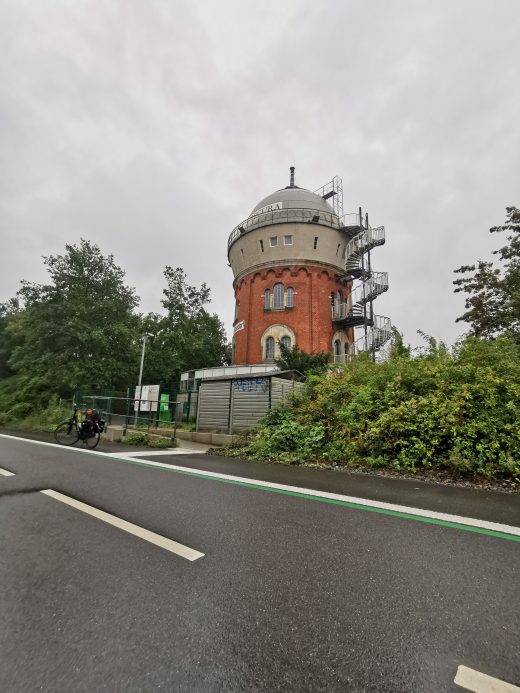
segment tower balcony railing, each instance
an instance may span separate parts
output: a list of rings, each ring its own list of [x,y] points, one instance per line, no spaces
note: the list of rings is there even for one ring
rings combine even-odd
[[[355,327],[365,323],[365,319],[363,305],[359,301],[355,302],[352,299],[352,293],[347,300],[343,302],[336,302],[332,307],[332,322],[340,323],[345,327]]]
[[[228,241],[228,250],[238,238],[251,231],[264,226],[268,226],[276,224],[295,223],[312,223],[340,229],[341,225],[339,218],[335,213],[304,208],[288,208],[279,210],[261,213],[250,216],[235,228],[230,235]]]
[[[312,223],[346,231],[359,230],[364,229],[363,221],[358,213],[345,214],[340,218],[333,212],[303,208],[287,208],[253,215],[244,220],[233,229],[228,239],[228,251],[236,240],[245,234],[258,228],[275,224],[294,223]]]
[[[354,357],[354,355],[350,353],[334,353],[333,356],[333,362],[336,363],[347,363],[353,361]]]
[[[366,227],[365,226],[362,216],[357,212],[352,213],[347,213],[342,216],[340,220],[342,228],[349,229],[356,229],[360,230]]]

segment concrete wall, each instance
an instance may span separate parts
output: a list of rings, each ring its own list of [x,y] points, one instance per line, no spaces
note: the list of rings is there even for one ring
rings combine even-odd
[[[344,270],[344,254],[346,245],[348,241],[345,233],[327,226],[310,223],[286,223],[262,227],[244,234],[232,245],[229,251],[229,260],[235,279],[239,279],[245,274],[255,270],[279,264],[321,264],[340,270]],[[284,245],[284,235],[292,235],[293,245],[289,246]],[[278,240],[278,246],[270,247],[270,238],[275,236]],[[314,247],[315,237],[319,238],[316,249]],[[260,242],[261,240],[263,244],[263,252]]]

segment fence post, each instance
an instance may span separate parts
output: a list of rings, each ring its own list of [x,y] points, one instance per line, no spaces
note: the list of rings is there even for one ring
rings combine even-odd
[[[125,436],[126,436],[128,428],[129,417],[130,413],[130,388],[127,388],[127,409],[125,418],[124,435]]]

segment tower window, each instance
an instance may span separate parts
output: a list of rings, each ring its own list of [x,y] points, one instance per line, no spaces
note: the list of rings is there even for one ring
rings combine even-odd
[[[264,247],[263,240],[261,240],[259,241],[260,245],[260,247],[262,254],[264,251]]]
[[[338,255],[340,247],[341,247],[341,244],[338,244],[337,247],[336,255]]]
[[[266,340],[265,345],[265,358],[266,360],[270,360],[274,359],[275,351],[275,342],[273,337],[269,336]]]
[[[275,237],[270,237],[269,241],[270,243],[270,247],[276,247],[278,243],[278,239],[275,235]]]
[[[287,349],[291,349],[291,337],[287,335],[284,335],[281,339],[280,341],[281,345],[285,347]]]
[[[317,249],[318,239],[318,237],[314,237],[314,249]]]
[[[286,296],[286,307],[291,308],[293,307],[294,303],[294,290],[291,286],[287,289]]]
[[[340,342],[339,340],[335,340],[334,343],[334,352],[335,356],[339,356],[341,352],[341,347]]]
[[[289,246],[293,245],[293,236],[291,235],[284,235],[284,244],[285,246]]]
[[[270,293],[271,295],[270,289],[266,289],[264,293],[264,308],[268,310],[270,309]]]
[[[284,306],[284,287],[282,283],[278,283],[274,285],[273,292],[273,309],[282,309]]]

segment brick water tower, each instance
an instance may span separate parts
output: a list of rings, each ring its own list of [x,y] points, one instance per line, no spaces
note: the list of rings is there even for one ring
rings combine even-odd
[[[342,181],[336,177],[327,185],[315,192],[296,186],[294,179],[294,167],[291,167],[289,185],[261,200],[246,219],[233,230],[228,241],[228,259],[234,275],[235,313],[232,361],[234,365],[269,363],[279,357],[281,343],[291,347],[295,345],[307,352],[323,351],[329,353],[331,361],[349,361],[357,348],[375,352],[390,335],[390,320],[373,315],[372,301],[388,287],[386,273],[374,273],[371,268],[370,250],[384,242],[384,228],[372,229],[361,213],[342,215]],[[356,343],[354,331],[356,327],[364,329]],[[359,286],[353,286],[354,280],[359,280]]]

